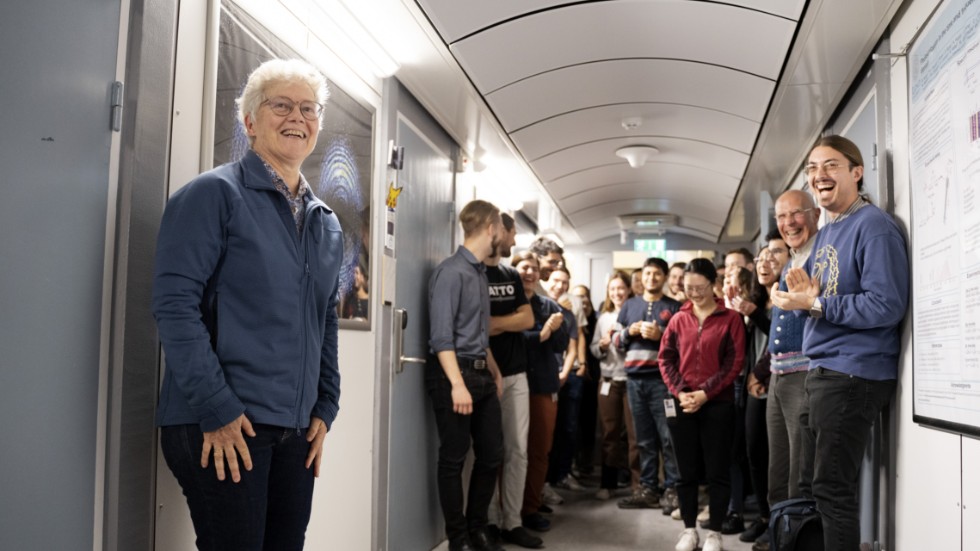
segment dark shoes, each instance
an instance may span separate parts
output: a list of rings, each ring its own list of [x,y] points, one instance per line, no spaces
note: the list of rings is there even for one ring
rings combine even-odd
[[[770,551],[770,540],[767,532],[761,535],[754,543],[752,547],[752,551]]]
[[[543,545],[543,540],[530,534],[522,527],[516,527],[510,530],[502,530],[501,535],[503,541],[526,548],[533,549],[541,548]]]
[[[552,514],[554,511],[551,507],[546,504],[542,504],[538,509],[539,514],[540,513],[547,514]]]
[[[743,542],[753,542],[760,538],[768,529],[768,522],[758,519],[751,524],[748,528],[739,535],[739,540]]]
[[[618,502],[618,507],[622,509],[632,509],[655,508],[660,507],[660,495],[651,489],[644,486],[630,496],[623,499]]]
[[[502,547],[496,541],[492,541],[488,535],[486,530],[479,530],[470,533],[470,546],[475,551],[504,551]]]
[[[551,525],[550,521],[544,517],[539,513],[533,513],[522,518],[522,523],[525,528],[538,532],[544,532],[549,530]]]
[[[675,510],[679,508],[679,500],[676,491],[674,487],[667,487],[660,497],[659,504],[662,509],[662,515],[670,515]]]
[[[729,512],[726,516],[722,523],[721,529],[721,533],[727,535],[738,534],[745,531],[744,521],[741,514],[732,512]],[[711,529],[710,519],[700,523],[701,529]]]
[[[744,522],[741,514],[737,513],[731,513],[723,520],[721,532],[726,535],[739,534],[745,530]]]

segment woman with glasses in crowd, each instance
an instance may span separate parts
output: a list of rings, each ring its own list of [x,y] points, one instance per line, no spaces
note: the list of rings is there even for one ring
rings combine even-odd
[[[676,551],[694,551],[701,542],[697,530],[699,465],[703,464],[708,487],[710,515],[707,534],[702,551],[722,551],[721,526],[730,494],[729,466],[734,428],[734,381],[743,367],[745,348],[745,328],[739,313],[725,308],[724,301],[714,296],[713,286],[718,277],[715,266],[708,260],[699,258],[691,261],[684,270],[684,291],[688,300],[672,318],[662,337],[659,355],[660,368],[665,382],[674,400],[665,404],[680,473],[677,489],[682,517],[685,527],[675,547]]]

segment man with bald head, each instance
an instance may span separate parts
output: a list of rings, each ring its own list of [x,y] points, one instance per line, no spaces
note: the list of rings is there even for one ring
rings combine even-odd
[[[893,218],[872,203],[863,192],[863,158],[856,144],[837,135],[821,138],[810,152],[805,172],[810,190],[827,214],[827,222],[814,239],[811,255],[802,268],[791,268],[785,276],[788,291],[774,290],[772,296],[773,303],[784,310],[794,310],[806,318],[802,349],[810,361],[800,418],[802,439],[801,494],[815,498],[823,525],[825,550],[851,551],[859,549],[858,485],[861,465],[872,425],[895,391],[901,343],[900,326],[908,307],[909,267],[905,238]]]
[[[809,360],[803,353],[803,332],[806,319],[774,306],[772,310],[769,341],[771,379],[769,383],[766,410],[766,419],[769,442],[768,499],[770,505],[792,498],[800,497],[799,486],[801,448],[800,419]],[[809,193],[801,190],[790,190],[783,193],[775,202],[775,214],[778,230],[782,240],[773,239],[768,242],[770,254],[785,258],[785,247],[789,247],[790,262],[781,262],[787,267],[802,267],[809,257],[817,231],[818,209]],[[785,279],[780,276],[779,289],[787,290]],[[767,541],[767,535],[763,534],[762,541]]]

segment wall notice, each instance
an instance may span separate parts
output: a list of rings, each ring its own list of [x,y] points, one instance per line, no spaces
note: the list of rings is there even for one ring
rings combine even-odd
[[[913,365],[914,413],[915,421],[980,436],[980,207],[980,32],[980,0],[945,1],[908,54],[909,68],[912,209],[913,307]]]

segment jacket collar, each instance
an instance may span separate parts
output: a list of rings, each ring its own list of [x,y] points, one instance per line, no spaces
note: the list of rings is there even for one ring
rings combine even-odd
[[[245,173],[244,184],[246,188],[269,190],[279,193],[271,179],[263,161],[254,150],[249,149],[244,156],[239,162],[243,167]],[[333,212],[328,206],[314,194],[310,185],[309,195],[310,199],[307,203],[307,213],[312,212],[315,208],[320,207],[324,208],[329,213]]]

